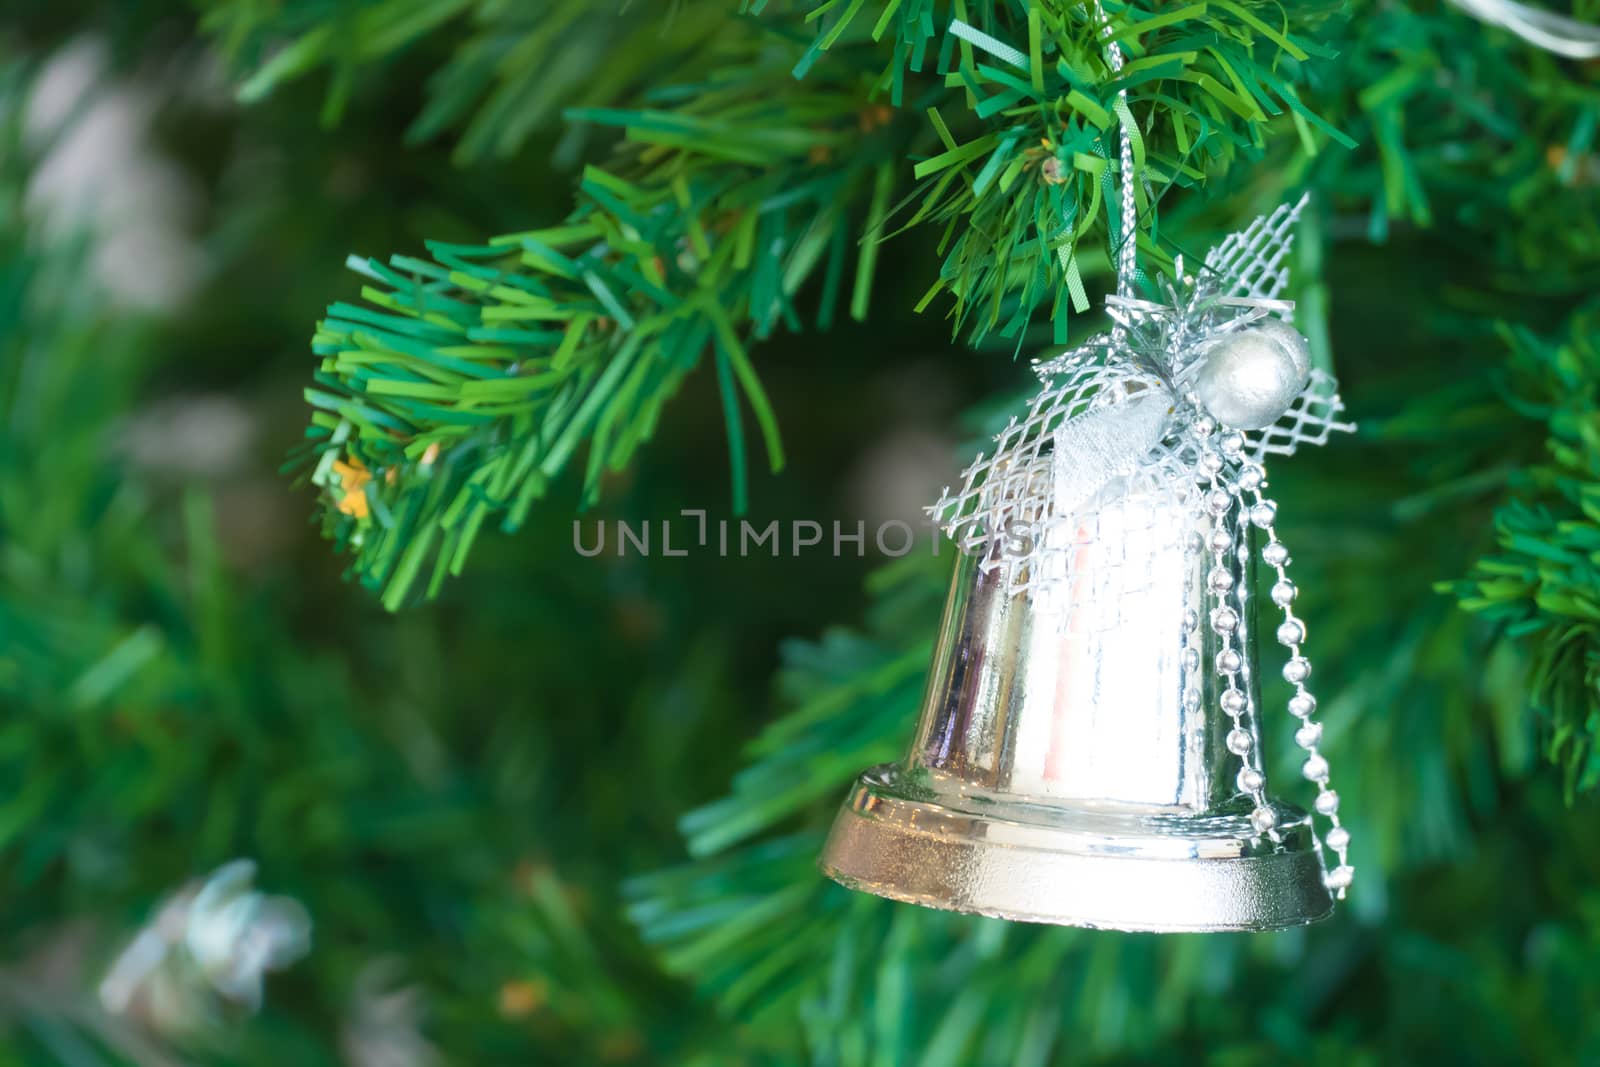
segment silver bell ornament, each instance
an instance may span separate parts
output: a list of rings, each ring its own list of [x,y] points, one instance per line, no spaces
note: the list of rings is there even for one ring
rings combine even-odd
[[[1083,568],[1105,563],[1098,573],[1038,595],[1012,591],[1005,568],[984,569],[978,556],[963,556],[948,597],[917,732],[905,761],[865,772],[842,807],[822,856],[824,871],[847,886],[894,899],[1011,919],[1130,930],[1187,931],[1272,929],[1315,921],[1333,908],[1306,813],[1266,796],[1255,711],[1260,705],[1253,664],[1252,597],[1225,616],[1208,606],[1207,583],[1218,566],[1236,590],[1248,588],[1245,553],[1231,547],[1213,556],[1206,526],[1173,496],[1128,486],[1125,478],[1110,488],[1119,498],[1083,518],[1125,539],[1074,545]],[[1230,694],[1241,706],[1231,717],[1220,703]],[[1166,522],[1191,536],[1166,537]],[[1238,662],[1230,676],[1217,668]]]
[[[1288,314],[1283,263],[1300,205],[1282,207],[1211,252],[1198,279],[1179,272],[1160,303],[1120,294],[1107,300],[1115,330],[1036,368],[1044,385],[1031,406],[930,510],[963,552],[946,605],[915,737],[904,760],[865,771],[847,797],[820,858],[823,871],[847,886],[897,900],[1018,920],[1144,931],[1267,930],[1311,922],[1328,915],[1354,874],[1321,739],[1287,549],[1277,535],[1263,460],[1348,429],[1331,377],[1310,369],[1270,423],[1257,428],[1235,423],[1203,399],[1199,383],[1216,352],[1243,342],[1273,346],[1273,359],[1294,355],[1276,315]],[[1264,761],[1258,630],[1284,648],[1305,778],[1315,790],[1315,817],[1269,793]],[[1271,594],[1257,596],[1258,568]]]

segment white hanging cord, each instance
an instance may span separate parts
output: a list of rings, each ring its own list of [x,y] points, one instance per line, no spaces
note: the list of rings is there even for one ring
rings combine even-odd
[[[1137,269],[1137,241],[1136,237],[1137,211],[1133,173],[1133,152],[1128,124],[1132,121],[1126,88],[1118,92],[1120,189],[1121,212],[1120,245],[1117,258],[1117,296],[1131,298]],[[1124,66],[1124,58],[1119,45],[1112,37],[1113,29],[1098,0],[1094,0],[1094,13],[1105,24],[1103,31],[1106,38],[1106,58],[1113,75],[1119,75]]]
[[[1513,0],[1451,0],[1457,7],[1482,21],[1504,28],[1531,44],[1557,55],[1578,60],[1600,58],[1600,27],[1552,12],[1531,7]]]

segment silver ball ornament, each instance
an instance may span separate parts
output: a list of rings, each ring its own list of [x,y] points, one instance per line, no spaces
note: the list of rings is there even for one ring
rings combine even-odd
[[[1309,380],[1311,369],[1311,360],[1309,344],[1306,338],[1291,325],[1281,320],[1268,317],[1260,320],[1254,325],[1254,329],[1278,342],[1289,355],[1293,362],[1296,376],[1303,386]]]
[[[1248,430],[1268,427],[1284,414],[1305,386],[1310,372],[1309,351],[1306,340],[1289,326],[1271,319],[1224,337],[1210,347],[1194,384],[1194,391],[1204,408],[1225,426]]]

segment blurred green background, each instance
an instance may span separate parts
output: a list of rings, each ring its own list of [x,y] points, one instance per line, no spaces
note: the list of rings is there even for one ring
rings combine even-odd
[[[1317,196],[1296,262],[1298,294],[1362,432],[1274,467],[1274,484],[1313,635],[1334,771],[1355,840],[1358,887],[1333,922],[1275,935],[1154,937],[1023,927],[893,905],[826,884],[812,864],[833,807],[860,766],[897,756],[909,733],[952,555],[749,557],[577,556],[572,545],[582,479],[564,473],[514,536],[487,531],[436,600],[386,613],[309,520],[314,499],[279,468],[304,433],[312,324],[361,285],[344,261],[555,224],[567,216],[580,164],[608,159],[616,133],[560,120],[561,109],[680,79],[731,4],[410,3],[389,37],[356,20],[369,3],[20,2],[0,26],[0,1001],[0,1064],[697,1064],[1600,1063],[1600,821],[1595,820],[1600,533],[1600,180],[1598,68],[1554,60],[1443,5],[1263,5],[1342,44],[1300,91],[1358,144],[1304,155],[1292,125],[1162,205],[1162,228],[1198,248],[1295,187]],[[915,306],[939,267],[938,233],[919,230],[881,245],[869,320],[779,335],[752,350],[789,454],[782,474],[750,470],[751,521],[914,519],[1031,384],[1026,358],[1049,346],[1049,327],[972,349]],[[692,373],[649,444],[581,520],[659,521],[690,507],[730,516],[728,449],[715,373]],[[267,88],[258,76],[275,49],[330,26],[323,59]],[[1283,715],[1270,752],[1289,760],[1292,721]],[[254,896],[229,861],[254,861]]]

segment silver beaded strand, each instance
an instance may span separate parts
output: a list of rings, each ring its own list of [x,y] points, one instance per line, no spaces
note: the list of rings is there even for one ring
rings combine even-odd
[[[1290,712],[1303,723],[1295,734],[1295,741],[1307,754],[1301,773],[1319,789],[1314,809],[1331,823],[1323,841],[1337,855],[1338,864],[1324,876],[1326,885],[1342,899],[1353,880],[1354,868],[1347,863],[1350,835],[1339,819],[1339,795],[1329,787],[1329,763],[1319,750],[1323,727],[1312,718],[1318,704],[1306,685],[1312,668],[1301,647],[1306,637],[1306,626],[1291,610],[1298,590],[1287,575],[1290,554],[1275,532],[1276,504],[1260,492],[1265,483],[1265,469],[1257,463],[1245,463],[1238,472],[1237,485],[1240,492],[1250,494],[1249,516],[1252,524],[1262,531],[1267,539],[1261,550],[1261,559],[1277,573],[1269,595],[1284,615],[1277,632],[1277,641],[1290,652],[1282,676],[1296,688],[1287,705]]]
[[[1325,883],[1343,899],[1355,871],[1347,862],[1349,835],[1338,818],[1339,795],[1328,787],[1329,765],[1318,749],[1322,728],[1310,718],[1317,704],[1304,685],[1311,666],[1300,650],[1306,627],[1291,611],[1294,589],[1285,572],[1289,555],[1274,531],[1275,504],[1260,495],[1265,473],[1258,464],[1240,462],[1246,439],[1237,431],[1226,431],[1217,442],[1215,423],[1203,416],[1194,427],[1209,488],[1204,499],[1212,520],[1208,541],[1214,564],[1206,580],[1214,604],[1209,620],[1221,643],[1213,666],[1226,685],[1219,701],[1233,724],[1225,743],[1242,763],[1236,784],[1254,802],[1250,820],[1256,831],[1276,837],[1277,817],[1265,794],[1265,776],[1250,727],[1250,701],[1240,681],[1245,662],[1234,640],[1244,618],[1230,603],[1235,581],[1226,556],[1235,543],[1226,518],[1237,503],[1242,519],[1264,531],[1268,541],[1261,556],[1278,574],[1270,596],[1285,614],[1276,636],[1291,652],[1283,676],[1297,687],[1288,709],[1303,721],[1295,740],[1309,754],[1301,772],[1319,788],[1314,809],[1332,823],[1324,841],[1337,854],[1339,865],[1325,875]],[[1117,295],[1131,297],[1137,269],[1137,213],[1126,89],[1118,92],[1121,223],[1122,242],[1117,259]],[[1121,49],[1111,37],[1112,28],[1097,0],[1093,11],[1104,21],[1108,66],[1118,75],[1125,64]],[[1237,477],[1223,481],[1230,468],[1237,470]],[[1245,491],[1254,498],[1246,510]]]
[[[1233,724],[1225,739],[1229,751],[1239,757],[1242,765],[1236,781],[1239,790],[1250,797],[1254,806],[1250,818],[1257,833],[1275,835],[1277,816],[1265,794],[1265,776],[1249,722],[1250,701],[1240,681],[1244,666],[1242,651],[1235,646],[1235,636],[1242,623],[1242,615],[1232,604],[1235,580],[1227,560],[1236,540],[1228,528],[1228,514],[1243,502],[1221,478],[1228,465],[1228,450],[1238,433],[1226,433],[1220,446],[1214,439],[1214,427],[1208,418],[1197,421],[1195,433],[1201,444],[1201,467],[1210,485],[1204,496],[1205,507],[1212,517],[1207,544],[1214,562],[1206,578],[1207,591],[1215,605],[1210,612],[1210,624],[1221,642],[1213,666],[1225,685],[1218,702]]]

